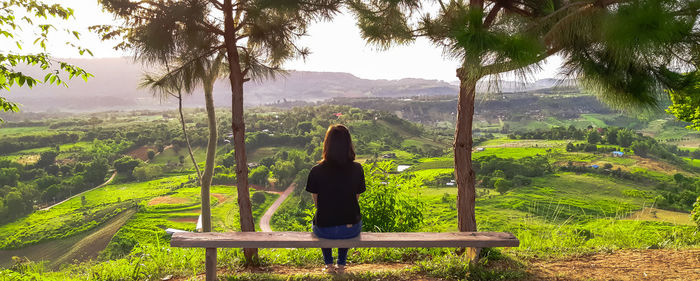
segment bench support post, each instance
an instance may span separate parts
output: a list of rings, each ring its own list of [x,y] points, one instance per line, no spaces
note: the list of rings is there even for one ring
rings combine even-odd
[[[217,273],[216,271],[217,265],[217,249],[215,248],[206,248],[205,259],[206,280],[209,281],[214,281],[218,278],[216,277]]]

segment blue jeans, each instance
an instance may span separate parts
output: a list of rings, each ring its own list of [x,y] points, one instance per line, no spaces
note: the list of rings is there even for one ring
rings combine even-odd
[[[327,239],[347,239],[355,237],[359,235],[362,229],[362,223],[360,222],[351,226],[343,225],[327,227],[319,227],[313,224],[313,232],[317,237]],[[345,265],[347,260],[348,248],[338,248],[338,256],[337,265]],[[332,248],[321,248],[325,264],[333,264]]]

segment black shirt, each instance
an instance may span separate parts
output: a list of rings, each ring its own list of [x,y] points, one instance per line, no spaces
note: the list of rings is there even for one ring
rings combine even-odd
[[[314,219],[314,224],[318,226],[324,227],[348,224],[357,224],[361,219],[361,215],[357,195],[363,193],[366,189],[365,184],[364,173],[361,164],[354,162],[343,165],[335,164],[328,162],[324,162],[313,167],[309,174],[306,187],[306,191],[311,193],[318,194],[316,212]]]

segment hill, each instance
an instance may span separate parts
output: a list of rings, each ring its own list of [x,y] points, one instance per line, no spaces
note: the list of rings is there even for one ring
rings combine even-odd
[[[147,89],[139,89],[140,78],[145,71],[154,71],[148,67],[133,63],[129,58],[104,58],[102,59],[67,59],[66,61],[81,66],[95,76],[87,82],[79,80],[68,81],[68,87],[46,86],[40,85],[32,89],[16,88],[12,90],[14,100],[24,105],[24,111],[47,111],[89,112],[109,110],[121,110],[171,108],[176,104],[172,101],[155,99]],[[254,81],[245,84],[246,94],[245,101],[247,105],[258,105],[287,100],[319,101],[335,97],[388,97],[426,95],[441,95],[456,94],[456,87],[446,82],[421,79],[379,80],[362,79],[347,73],[323,72],[292,71],[276,80]],[[222,79],[216,84],[214,93],[216,104],[222,106],[230,105],[230,90],[226,79]],[[200,94],[186,98],[186,106],[191,107],[202,107],[204,103]],[[26,67],[23,72],[36,75],[37,71]]]
[[[140,65],[127,58],[102,58],[100,59],[67,59],[66,61],[82,67],[95,76],[86,82],[79,79],[68,81],[68,87],[48,86],[39,85],[32,89],[22,88],[12,88],[13,100],[22,104],[24,111],[37,112],[44,111],[91,112],[111,110],[157,109],[168,109],[177,106],[173,100],[163,100],[156,98],[146,89],[139,89],[140,78],[144,73],[153,71],[152,67]],[[245,103],[249,106],[295,101],[314,102],[336,98],[386,98],[424,96],[457,96],[458,85],[442,81],[411,78],[396,80],[376,80],[360,78],[348,73],[328,72],[291,71],[275,80],[252,81],[245,84]],[[570,80],[544,79],[532,82],[500,81],[498,87],[489,86],[490,81],[482,81],[478,88],[481,93],[494,92],[527,92],[551,89],[576,89],[576,84]],[[215,86],[214,95],[216,106],[230,106],[230,92],[227,79],[222,79]],[[203,107],[204,103],[201,95],[196,94],[185,98],[186,107]],[[29,74],[37,75],[36,69],[19,67],[19,70]]]

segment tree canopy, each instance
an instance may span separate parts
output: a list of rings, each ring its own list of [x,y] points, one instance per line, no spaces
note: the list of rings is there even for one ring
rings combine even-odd
[[[471,165],[472,127],[477,80],[512,71],[525,76],[540,68],[542,61],[548,57],[557,54],[563,58],[565,74],[576,77],[584,88],[611,104],[620,107],[629,106],[658,109],[664,90],[674,91],[686,87],[687,83],[683,77],[684,73],[696,71],[700,37],[696,28],[700,5],[698,0],[482,0],[439,0],[430,2],[415,0],[350,0],[350,5],[357,18],[363,37],[369,42],[383,47],[411,42],[418,37],[424,37],[443,50],[445,56],[460,61],[460,66],[456,71],[460,86],[454,147],[456,180],[458,187],[459,228],[463,231],[475,231],[474,205],[475,199],[475,175]],[[427,12],[433,5],[438,12]]]

